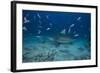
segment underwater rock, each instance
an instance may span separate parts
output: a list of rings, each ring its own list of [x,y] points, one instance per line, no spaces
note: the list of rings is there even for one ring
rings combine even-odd
[[[91,59],[91,55],[89,54],[81,54],[83,55],[76,56],[75,55],[74,60],[86,60]]]
[[[62,44],[58,42],[55,42],[54,45],[56,48],[60,46]]]
[[[53,41],[54,41],[54,38],[53,37],[49,37],[48,40]]]
[[[70,53],[70,51],[66,49],[67,50],[61,49],[63,50],[59,50],[60,52],[65,53]]]
[[[66,47],[66,49],[69,48],[69,45],[65,45],[67,44],[63,45],[65,49]]]
[[[90,52],[91,50],[90,44],[87,44],[83,47],[87,48],[87,51]]]
[[[30,48],[25,48],[23,49],[29,51],[33,49]]]
[[[81,47],[77,49],[80,51],[83,52],[85,49]]]
[[[86,48],[90,48],[90,44],[88,42],[85,46]]]
[[[28,53],[23,53],[23,58],[22,56],[23,62],[32,62],[33,57],[31,55],[30,57],[30,52],[26,52]]]
[[[88,56],[81,56],[80,55],[79,60],[86,60],[91,58]]]
[[[90,56],[90,52],[86,51],[89,49],[85,47],[85,44],[88,44],[86,43],[80,43],[81,40],[77,41],[72,38],[69,36],[60,34],[60,35],[49,37],[45,36],[44,38],[43,36],[35,37],[39,40],[38,41],[34,40],[37,41],[33,43],[32,41],[32,45],[28,46],[25,48],[24,47],[23,54],[23,62],[27,63],[28,62],[41,62],[54,61],[58,61],[73,60],[86,60],[91,58]],[[42,41],[41,43],[41,40],[45,40],[44,44]],[[42,39],[43,38],[45,39]]]
[[[32,59],[34,58],[28,58],[30,57],[23,56],[23,61],[24,63],[28,62],[32,62]]]
[[[27,53],[23,54],[23,62],[40,62],[49,61],[53,61],[57,51],[56,50],[52,50],[46,51],[47,50],[41,51],[37,49],[38,50],[33,50]]]
[[[55,61],[62,61],[69,60],[73,60],[74,58],[74,57],[71,53],[67,52],[69,53],[59,51],[56,55],[55,57]]]
[[[50,50],[52,51],[48,51],[46,54],[42,54],[42,55],[39,59],[39,61],[43,62],[44,61],[53,61],[54,59],[55,54],[56,54],[55,50]]]
[[[32,48],[34,48],[40,50],[47,48],[48,48],[48,44],[47,46],[46,43],[39,43],[37,44]]]

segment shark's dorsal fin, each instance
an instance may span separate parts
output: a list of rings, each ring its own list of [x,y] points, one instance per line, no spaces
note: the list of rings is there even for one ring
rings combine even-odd
[[[66,33],[66,29],[63,29],[60,33],[65,35]]]

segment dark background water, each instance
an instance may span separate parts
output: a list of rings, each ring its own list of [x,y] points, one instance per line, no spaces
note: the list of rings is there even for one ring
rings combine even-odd
[[[66,34],[67,34],[73,37],[76,37],[75,35],[77,34],[78,35],[77,37],[81,37],[90,38],[91,30],[90,32],[91,28],[90,29],[91,25],[91,14],[89,13],[81,13],[77,12],[79,13],[73,12],[58,12],[48,11],[44,11],[28,10],[23,10],[23,27],[27,30],[23,30],[23,35],[24,37],[33,36],[40,36],[40,35],[44,36],[42,35],[46,36],[50,36],[54,35],[54,36],[58,34],[64,29],[66,29]],[[24,23],[27,19],[29,21],[25,23]],[[74,24],[74,25],[72,28],[71,25]],[[67,31],[70,29],[70,32]],[[46,29],[49,28],[49,30]],[[40,34],[39,32],[40,30]]]

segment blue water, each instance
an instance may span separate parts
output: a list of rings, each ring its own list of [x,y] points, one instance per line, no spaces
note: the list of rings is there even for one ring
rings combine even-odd
[[[91,14],[89,13],[85,13],[67,12],[61,12],[47,11],[43,11],[27,10],[23,10],[23,15],[22,13],[23,21],[23,52],[22,57],[23,57],[22,61],[25,63],[30,62],[44,62],[49,61],[47,62],[56,61],[62,61],[79,60],[86,60],[91,59],[91,43],[90,45],[91,39],[90,40],[91,32]]]

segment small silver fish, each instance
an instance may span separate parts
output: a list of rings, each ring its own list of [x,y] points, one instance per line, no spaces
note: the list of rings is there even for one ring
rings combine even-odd
[[[27,31],[27,28],[24,26],[22,29],[25,31]]]
[[[26,23],[30,22],[25,16],[24,19],[24,23]]]
[[[48,30],[50,30],[50,28],[45,29]]]
[[[37,15],[40,19],[41,17],[39,13],[38,12]]]
[[[81,18],[82,17],[78,17],[77,20],[80,20]]]
[[[68,33],[72,32],[71,31],[70,27],[68,30]]]
[[[71,24],[70,27],[70,28],[75,26],[75,24]]]
[[[46,18],[49,19],[49,17],[50,16],[46,15]]]
[[[38,34],[42,33],[40,32],[42,31],[38,30]]]
[[[66,34],[66,29],[64,29],[59,33],[63,34]]]
[[[80,34],[75,34],[74,37],[78,37],[79,35]]]

